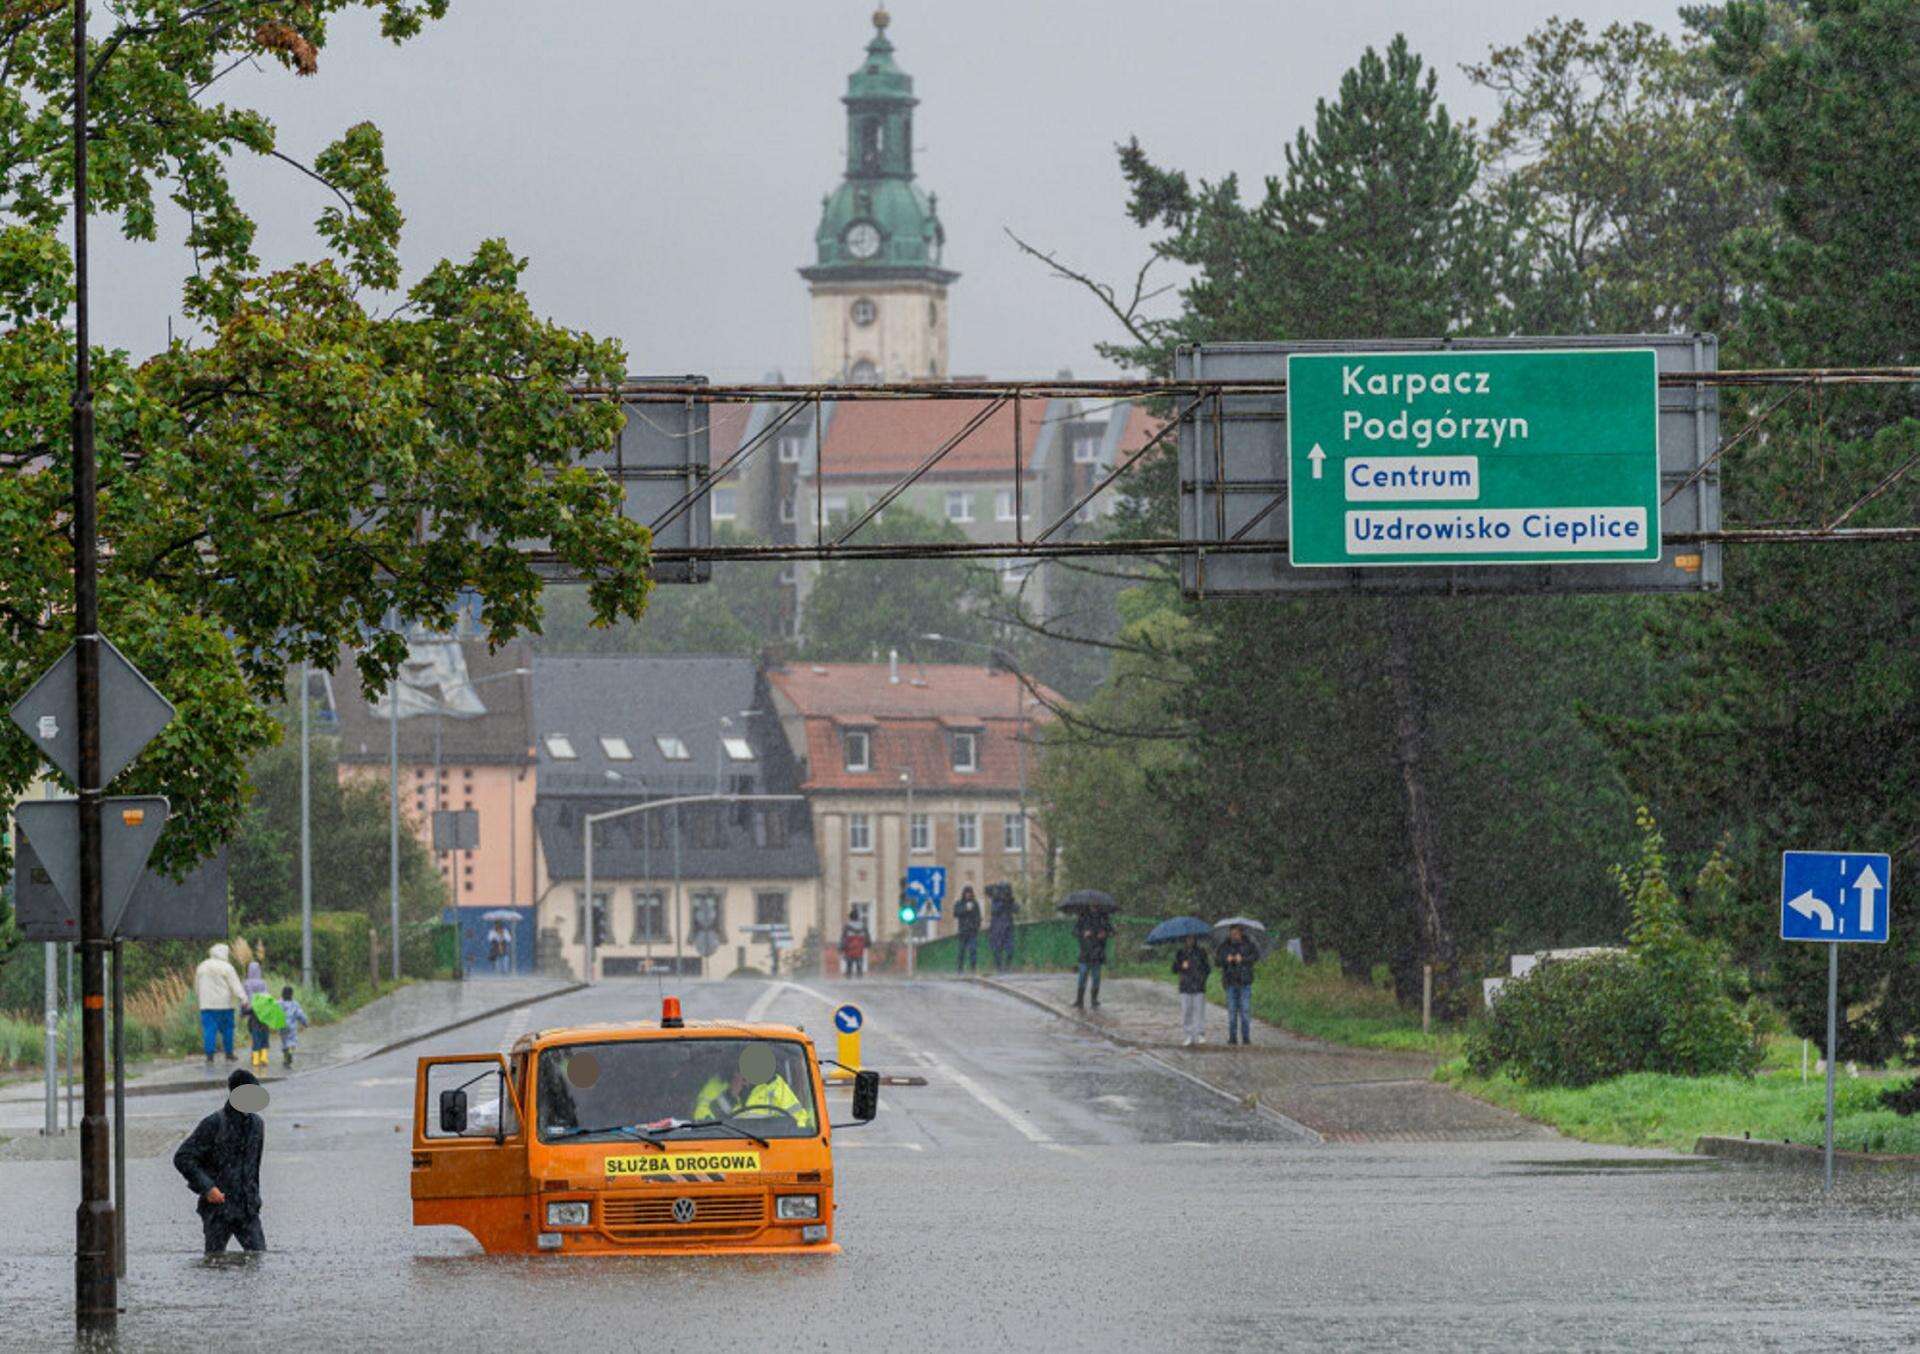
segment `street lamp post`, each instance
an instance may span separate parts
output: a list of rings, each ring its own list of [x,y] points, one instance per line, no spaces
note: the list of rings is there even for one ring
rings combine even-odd
[[[594,829],[599,823],[665,808],[675,808],[677,821],[679,807],[686,804],[705,803],[741,803],[796,802],[805,799],[802,795],[716,794],[681,796],[626,806],[584,816],[584,857],[583,870],[586,914],[584,970],[583,977],[588,984],[595,981],[596,947],[592,922],[595,874],[594,859]],[[678,869],[676,848],[676,905],[678,890]]]
[[[906,810],[902,843],[903,854],[896,908],[900,905],[898,899],[905,899],[911,863],[913,820],[913,795],[914,789],[911,768],[901,770],[899,777],[906,789]],[[916,947],[910,926],[907,931],[908,966],[907,971],[910,978],[914,976],[916,964]]]
[[[301,965],[302,985],[310,991],[312,986],[312,893],[310,759],[310,661],[304,659],[301,666],[300,776],[301,902]]]

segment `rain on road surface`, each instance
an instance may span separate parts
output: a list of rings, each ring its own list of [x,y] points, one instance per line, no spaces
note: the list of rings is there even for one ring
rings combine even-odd
[[[270,1252],[254,1264],[206,1267],[189,1196],[164,1153],[129,1160],[131,1262],[120,1346],[131,1351],[232,1349],[605,1350],[1047,1349],[1892,1348],[1920,1343],[1919,1212],[1908,1177],[1851,1182],[1824,1205],[1813,1177],[1719,1167],[1557,1141],[1328,1146],[998,992],[954,982],[777,985],[735,980],[683,987],[689,1018],[756,1015],[803,1024],[831,1052],[830,1005],[851,995],[867,1010],[867,1065],[926,1076],[929,1086],[886,1089],[876,1123],[836,1135],[841,1256],[714,1259],[485,1258],[460,1231],[411,1227],[408,1188],[410,1089],[417,1055],[502,1047],[530,1027],[657,1014],[653,981],[609,982],[359,1064],[305,1074],[274,1087],[263,1185]],[[71,1162],[0,1162],[0,1347],[44,1350],[70,1339],[77,1167]],[[182,1133],[217,1102],[206,1092],[130,1100],[130,1140]]]

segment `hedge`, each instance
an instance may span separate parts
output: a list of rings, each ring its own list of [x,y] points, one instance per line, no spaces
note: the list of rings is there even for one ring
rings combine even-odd
[[[370,930],[366,915],[358,912],[316,912],[312,919],[314,979],[336,1002],[352,1004],[372,991]],[[249,939],[256,947],[264,946],[274,967],[281,972],[298,972],[301,953],[301,923],[297,918],[259,928]]]

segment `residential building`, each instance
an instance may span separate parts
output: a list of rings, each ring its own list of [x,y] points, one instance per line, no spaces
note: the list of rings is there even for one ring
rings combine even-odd
[[[801,785],[810,803],[820,864],[821,911],[831,940],[850,916],[866,917],[876,939],[903,935],[896,911],[909,865],[945,866],[949,889],[943,919],[918,931],[926,938],[951,931],[951,903],[967,885],[983,898],[986,883],[1009,882],[1023,903],[1045,873],[1046,847],[1036,828],[1027,792],[1034,773],[1031,734],[1050,717],[1046,702],[1058,699],[1042,687],[1040,700],[1013,674],[976,665],[922,665],[895,661],[881,664],[796,664],[770,668],[765,677],[789,741],[800,756]]]
[[[403,826],[432,851],[432,814],[440,808],[477,814],[477,847],[433,853],[453,903],[459,910],[471,960],[475,935],[485,936],[473,918],[486,909],[529,908],[536,896],[535,843],[533,833],[534,773],[530,649],[517,641],[490,653],[484,639],[426,639],[413,640],[392,699],[397,699],[400,802]],[[391,704],[387,695],[369,698],[348,653],[329,677],[338,723],[340,779],[388,783]],[[522,936],[522,959],[530,958],[530,935]]]
[[[585,973],[589,918],[586,902],[585,837],[587,816],[629,810],[595,827],[593,890],[602,927],[594,965],[602,978],[655,972],[723,975],[746,963],[765,969],[768,946],[753,926],[785,924],[795,946],[822,928],[812,830],[797,771],[763,680],[751,660],[714,657],[640,657],[615,655],[538,657],[534,664],[537,788],[534,814],[540,845],[539,925],[543,946],[579,975]],[[720,795],[788,796],[783,800],[717,803]]]

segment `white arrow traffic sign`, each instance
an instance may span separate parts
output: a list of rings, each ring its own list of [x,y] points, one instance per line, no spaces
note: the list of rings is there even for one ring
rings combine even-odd
[[[1788,908],[1803,917],[1811,920],[1817,917],[1819,928],[1823,931],[1830,931],[1834,929],[1835,919],[1831,908],[1809,890],[1788,901]]]
[[[1315,443],[1307,455],[1312,467],[1312,477],[1317,480],[1321,479],[1326,454],[1320,444]]]
[[[1860,930],[1871,933],[1875,930],[1875,910],[1877,893],[1882,889],[1883,884],[1870,863],[1854,882],[1860,896]]]

